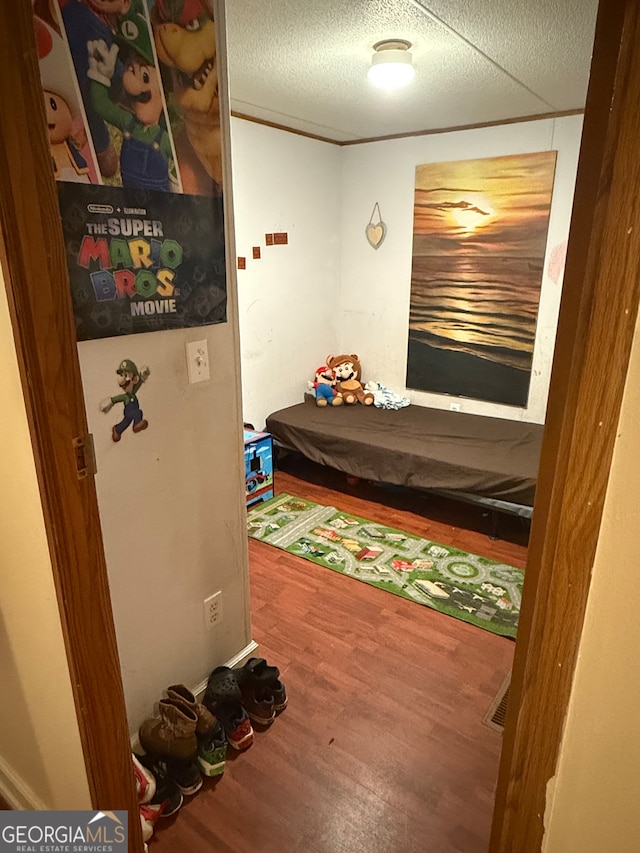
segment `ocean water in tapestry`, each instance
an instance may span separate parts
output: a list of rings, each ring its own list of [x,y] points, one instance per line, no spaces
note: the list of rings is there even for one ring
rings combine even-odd
[[[527,405],[556,159],[556,151],[418,166],[416,172],[407,380],[408,388],[523,407]]]

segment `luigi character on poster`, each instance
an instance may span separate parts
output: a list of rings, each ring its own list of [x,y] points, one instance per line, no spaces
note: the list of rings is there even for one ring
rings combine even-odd
[[[177,185],[176,168],[171,140],[166,128],[160,76],[155,64],[149,31],[143,14],[135,14],[124,19],[110,47],[104,40],[88,41],[88,73],[92,107],[99,116],[122,132],[123,140],[120,155],[120,170],[123,187],[168,191]],[[118,58],[122,64],[122,90],[117,101],[112,100],[111,86]]]
[[[116,372],[119,378],[118,383],[123,393],[113,397],[105,398],[98,406],[103,413],[108,413],[116,403],[124,403],[123,419],[112,428],[112,438],[113,442],[119,442],[124,431],[133,423],[132,429],[135,434],[148,428],[148,421],[144,419],[137,397],[137,392],[150,375],[150,369],[145,365],[139,370],[134,362],[129,359],[124,359],[117,368]]]

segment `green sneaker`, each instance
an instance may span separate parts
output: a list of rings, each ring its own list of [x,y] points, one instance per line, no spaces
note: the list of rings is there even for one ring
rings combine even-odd
[[[218,722],[211,736],[205,741],[199,743],[197,762],[201,773],[207,777],[211,777],[220,775],[224,772],[225,766],[227,747],[227,743],[222,725]]]

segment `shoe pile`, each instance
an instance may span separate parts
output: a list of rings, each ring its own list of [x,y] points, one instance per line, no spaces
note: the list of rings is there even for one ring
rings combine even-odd
[[[229,745],[237,750],[244,750],[253,744],[254,733],[252,723],[264,727],[270,726],[278,713],[284,710],[287,704],[286,690],[281,680],[278,668],[267,664],[266,660],[259,658],[251,658],[241,669],[231,669],[224,666],[216,667],[210,675],[203,702],[208,710],[221,721]]]
[[[194,795],[203,785],[202,777],[220,776],[224,771],[228,744],[237,750],[244,750],[253,744],[254,733],[252,723],[266,728],[287,705],[286,692],[277,667],[268,665],[264,659],[252,658],[241,668],[233,669],[223,666],[215,668],[209,677],[203,703],[198,703],[193,693],[181,684],[170,686],[159,703],[159,717],[146,720],[139,728],[139,739],[144,755],[132,755],[144,842],[149,841],[159,818],[174,815],[182,805],[184,795]]]

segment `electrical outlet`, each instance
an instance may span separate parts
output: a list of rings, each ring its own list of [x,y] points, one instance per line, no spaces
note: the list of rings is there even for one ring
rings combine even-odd
[[[449,405],[450,410],[455,411],[461,411],[461,404],[459,403],[450,403],[450,407]]]
[[[193,342],[186,343],[186,351],[189,379],[190,384],[208,380],[210,376],[208,348],[206,339]]]
[[[223,619],[222,598],[222,591],[218,591],[205,599],[203,603],[204,607],[204,615],[205,625],[207,629],[211,629],[221,624]]]

